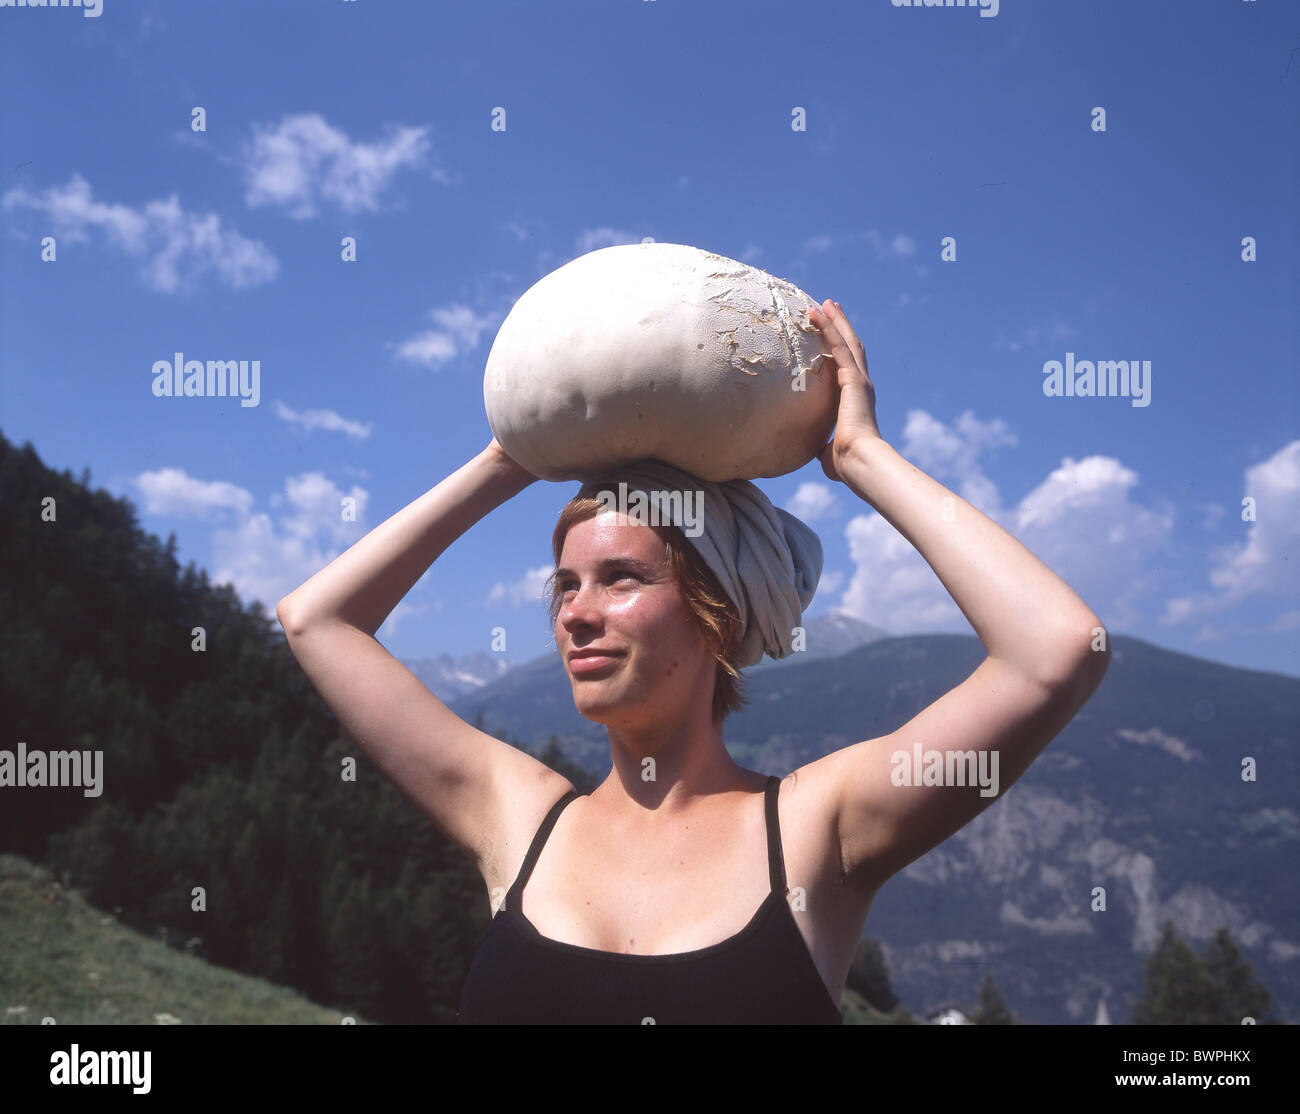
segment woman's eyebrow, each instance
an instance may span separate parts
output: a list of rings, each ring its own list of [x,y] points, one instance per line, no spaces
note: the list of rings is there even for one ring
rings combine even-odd
[[[655,576],[655,570],[640,560],[629,557],[614,557],[602,559],[598,564],[598,568],[602,571],[614,566],[626,566],[637,570],[647,577]],[[556,568],[555,577],[561,577],[575,575],[574,570],[567,567]]]

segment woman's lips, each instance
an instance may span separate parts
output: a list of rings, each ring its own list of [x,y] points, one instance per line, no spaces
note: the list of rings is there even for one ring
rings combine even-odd
[[[570,669],[575,675],[579,674],[596,673],[609,667],[621,659],[623,655],[619,654],[601,654],[570,658]]]

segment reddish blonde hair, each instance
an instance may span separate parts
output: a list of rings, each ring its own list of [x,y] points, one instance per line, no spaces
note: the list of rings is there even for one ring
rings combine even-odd
[[[678,526],[669,524],[651,525],[665,545],[665,562],[716,664],[712,712],[714,726],[719,725],[727,715],[746,706],[748,698],[744,691],[744,679],[737,666],[743,632],[737,610],[713,574]],[[584,485],[562,510],[553,533],[552,545],[555,564],[559,565],[566,536],[573,525],[592,518],[608,506],[596,496],[604,489],[617,496],[618,476]],[[546,583],[550,596],[549,613],[553,630],[563,601],[553,572]]]

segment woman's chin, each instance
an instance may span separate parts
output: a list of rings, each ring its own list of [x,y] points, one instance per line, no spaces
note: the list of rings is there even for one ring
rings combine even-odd
[[[617,700],[602,700],[587,694],[580,696],[575,696],[575,708],[583,717],[593,721],[602,723],[609,719],[621,705]]]
[[[628,701],[620,698],[612,692],[607,696],[603,696],[592,688],[577,686],[575,690],[574,699],[576,709],[580,715],[593,722],[608,726],[615,726],[626,722],[631,709]]]

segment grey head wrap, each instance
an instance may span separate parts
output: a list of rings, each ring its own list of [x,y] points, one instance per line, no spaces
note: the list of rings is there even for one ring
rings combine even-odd
[[[689,530],[682,521],[674,519],[738,610],[744,632],[739,666],[755,665],[765,654],[779,660],[793,653],[793,632],[814,596],[823,566],[823,551],[819,536],[798,518],[772,504],[765,494],[749,480],[733,480],[722,483],[709,482],[658,460],[645,460],[613,469],[586,485],[609,484],[615,499],[622,497],[621,482],[626,484],[626,500],[635,520],[636,492],[641,492],[640,505],[658,505],[666,510],[659,521],[668,522],[665,493],[682,492],[678,506],[692,500],[697,516]]]

